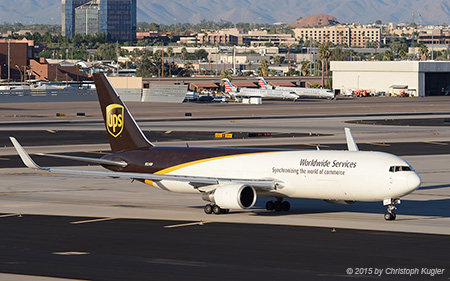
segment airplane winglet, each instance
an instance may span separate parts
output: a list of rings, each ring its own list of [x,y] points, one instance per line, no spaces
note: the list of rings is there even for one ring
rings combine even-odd
[[[24,164],[29,168],[34,169],[46,170],[46,169],[36,164],[25,150],[20,144],[14,137],[10,137],[10,139],[15,148]]]
[[[348,151],[359,151],[359,149],[352,135],[350,128],[345,128],[346,142],[347,140]]]

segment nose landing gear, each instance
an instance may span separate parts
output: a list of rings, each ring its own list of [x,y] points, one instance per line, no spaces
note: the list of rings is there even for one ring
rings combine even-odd
[[[396,204],[400,204],[400,199],[387,199],[383,201],[384,205],[387,205],[387,211],[384,216],[385,220],[389,221],[391,220],[395,220],[396,218],[396,213],[393,211],[397,209],[394,205]]]

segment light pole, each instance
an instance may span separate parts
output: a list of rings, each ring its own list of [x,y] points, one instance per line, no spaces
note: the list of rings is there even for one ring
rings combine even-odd
[[[22,72],[19,66],[16,64],[15,67],[19,70],[21,78],[20,80],[22,83],[23,77]]]

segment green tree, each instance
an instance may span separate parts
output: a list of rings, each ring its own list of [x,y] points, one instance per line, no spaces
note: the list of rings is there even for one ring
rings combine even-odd
[[[331,54],[327,44],[322,44],[319,48],[318,56],[322,63],[322,84],[325,88],[325,81],[324,79],[325,71],[327,76],[328,76],[328,60]]]
[[[181,53],[183,61],[186,59],[187,50],[184,46],[181,50]]]
[[[394,58],[392,51],[388,50],[386,50],[383,54],[383,60],[385,61],[389,61],[393,60],[393,56]]]
[[[297,70],[291,67],[291,68],[288,69],[287,76],[299,76],[300,74],[301,73]]]
[[[404,49],[401,49],[398,54],[399,54],[400,57],[402,61],[403,60],[407,53]]]
[[[227,79],[231,81],[232,79],[232,73],[228,71],[222,71],[220,75],[220,79]]]
[[[422,43],[419,47],[419,52],[421,56],[421,60],[425,61],[426,59],[427,61],[428,47],[424,44]]]
[[[261,76],[267,76],[269,67],[269,65],[267,61],[268,60],[261,60],[257,71],[257,74]]]
[[[305,60],[301,62],[301,71],[303,76],[307,76],[309,71],[309,69],[310,61],[307,61]]]

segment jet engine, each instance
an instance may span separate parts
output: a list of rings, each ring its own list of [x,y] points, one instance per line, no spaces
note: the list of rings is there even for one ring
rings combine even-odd
[[[231,184],[221,185],[216,188],[214,192],[210,193],[203,194],[203,200],[211,202],[217,204],[220,208],[227,209],[247,209],[253,207],[256,201],[257,197],[256,192],[253,187],[247,185]]]

